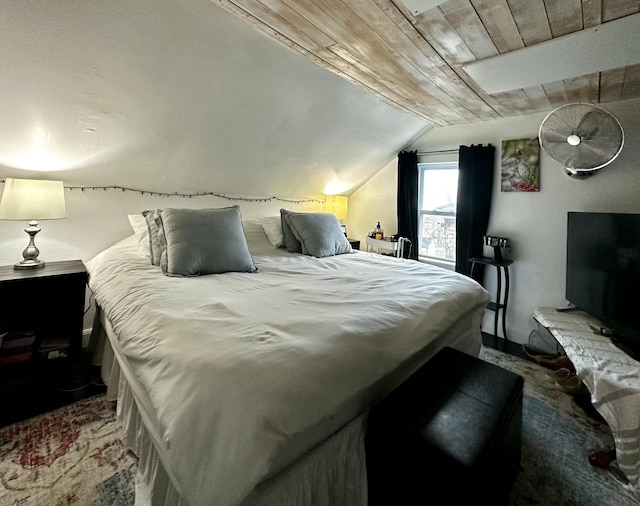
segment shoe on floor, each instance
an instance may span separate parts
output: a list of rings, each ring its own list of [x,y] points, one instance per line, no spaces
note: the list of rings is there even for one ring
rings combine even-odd
[[[523,344],[522,348],[525,354],[532,360],[538,364],[553,370],[564,368],[568,369],[570,372],[575,373],[575,368],[568,357],[562,354],[554,356],[542,353],[541,353],[534,348],[527,344]]]
[[[563,355],[553,358],[543,355],[535,356],[534,355],[533,360],[537,363],[555,371],[564,368],[568,369],[570,372],[575,373],[575,368],[567,356]]]
[[[616,459],[616,454],[615,449],[594,449],[589,452],[588,456],[588,460],[591,465],[598,468],[604,469],[608,468],[611,462]]]
[[[550,355],[543,351],[537,349],[528,344],[522,344],[522,348],[525,354],[530,358],[534,359],[534,357],[544,356],[550,360],[556,358],[560,355]]]
[[[577,395],[585,392],[586,388],[583,384],[579,377],[572,375],[565,379],[556,381],[555,386],[562,391],[569,394],[573,395]]]
[[[545,373],[545,376],[549,379],[555,382],[565,380],[574,375],[568,368],[562,368]]]

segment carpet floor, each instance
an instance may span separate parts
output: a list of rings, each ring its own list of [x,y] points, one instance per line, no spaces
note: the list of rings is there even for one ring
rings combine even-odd
[[[640,504],[640,500],[631,489],[614,461],[607,470],[592,467],[588,461],[588,454],[591,449],[614,448],[613,437],[607,425],[587,402],[587,408],[582,408],[583,402],[576,403],[576,398],[555,388],[553,381],[546,376],[550,370],[535,363],[485,347],[481,358],[519,374],[525,379],[524,387],[521,467],[512,490],[510,505],[614,506],[636,506]]]
[[[136,460],[124,447],[122,425],[116,420],[115,407],[102,394],[34,418],[0,429],[0,506],[129,506],[134,504],[134,480]],[[486,347],[481,358],[522,375],[525,379],[523,407],[522,460],[510,500],[510,505],[623,506],[639,505],[640,501],[624,483],[624,479],[614,465],[608,470],[596,469],[589,465],[587,457],[589,449],[612,447],[613,439],[605,423],[595,419],[573,402],[572,397],[556,389],[545,375],[546,369],[538,365]]]

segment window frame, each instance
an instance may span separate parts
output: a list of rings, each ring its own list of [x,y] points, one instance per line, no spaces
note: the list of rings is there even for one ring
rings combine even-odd
[[[455,210],[451,212],[436,211],[426,210],[422,208],[423,200],[424,176],[427,171],[432,170],[454,170],[459,171],[459,165],[458,161],[453,161],[449,162],[434,162],[430,163],[422,162],[418,163],[418,171],[419,175],[418,182],[418,224],[419,228],[418,233],[418,259],[425,262],[432,263],[451,269],[455,269],[455,259],[449,259],[421,254],[422,248],[422,231],[420,228],[422,225],[424,216],[440,216],[456,218],[457,214]],[[456,220],[456,228],[457,226],[457,219]]]

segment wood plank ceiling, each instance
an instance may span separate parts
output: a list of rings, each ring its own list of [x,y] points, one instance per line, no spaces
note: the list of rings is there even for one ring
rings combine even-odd
[[[506,53],[579,31],[640,12],[640,0],[449,0],[416,15],[400,0],[211,0],[217,4],[320,65],[396,107],[419,117],[436,126],[474,122],[547,110],[569,102],[603,103],[640,96],[640,64],[492,95],[487,94],[463,71],[463,65]]]

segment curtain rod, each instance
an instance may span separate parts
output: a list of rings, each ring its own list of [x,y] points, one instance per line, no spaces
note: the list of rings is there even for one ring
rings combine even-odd
[[[460,149],[448,149],[448,150],[428,151],[419,151],[418,150],[417,155],[424,155],[439,154],[458,153]]]

